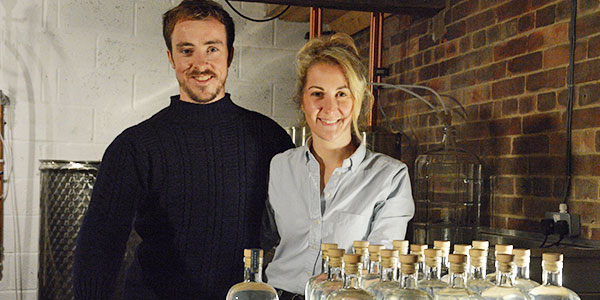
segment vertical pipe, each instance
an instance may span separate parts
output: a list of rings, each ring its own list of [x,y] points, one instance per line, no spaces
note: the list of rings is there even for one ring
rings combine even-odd
[[[370,37],[369,70],[369,81],[377,83],[381,82],[381,77],[375,75],[375,69],[382,67],[382,47],[383,25],[384,14],[379,12],[371,12]],[[377,118],[376,110],[378,106],[378,89],[371,85],[370,87],[374,97],[374,100],[372,108],[369,113],[367,120],[367,126],[372,130],[376,126]]]
[[[322,36],[322,12],[323,14],[322,8],[316,7],[311,7],[310,18],[310,25],[309,38],[311,39]]]

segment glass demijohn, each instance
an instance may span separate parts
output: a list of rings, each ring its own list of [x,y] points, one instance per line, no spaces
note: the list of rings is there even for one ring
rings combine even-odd
[[[469,253],[468,253],[471,248],[471,245],[461,244],[458,244],[454,245],[454,254],[462,254],[466,256],[465,269],[466,274],[466,278],[468,278],[470,273],[470,260]],[[447,275],[442,276],[442,281],[449,283],[450,281],[450,274],[445,274]]]
[[[343,287],[342,257],[345,251],[344,249],[332,248],[327,250],[329,261],[327,274],[328,274],[327,280],[323,281],[316,285],[310,296],[310,299],[315,300],[325,300],[330,293]]]
[[[368,273],[362,277],[362,286],[365,290],[371,285],[379,281],[381,276],[380,275],[381,265],[380,252],[385,247],[382,245],[371,244],[368,248],[369,250],[369,257],[370,255]]]
[[[399,283],[400,282],[396,281],[397,276],[398,254],[398,250],[381,249],[380,254],[381,262],[380,279],[379,281],[365,288],[374,295],[377,300],[382,300],[388,291],[392,289],[396,289],[400,287]]]
[[[327,296],[326,300],[376,300],[373,295],[361,287],[362,273],[362,257],[358,254],[344,254],[344,284],[342,288],[332,292]]]
[[[279,300],[275,289],[262,281],[262,273],[263,251],[262,249],[244,249],[244,281],[232,286],[228,292],[226,299],[229,300]]]
[[[530,279],[530,263],[531,249],[513,249],[513,254],[515,255],[516,275],[514,282],[515,287],[519,288],[526,296],[530,290],[540,285],[540,284]]]
[[[416,273],[417,278],[419,281],[423,279],[425,275],[425,257],[424,250],[428,248],[428,245],[424,244],[411,244],[410,247],[410,254],[415,254],[418,258]]]
[[[440,276],[441,266],[441,249],[425,249],[425,276],[423,280],[419,281],[419,288],[429,294],[433,298],[441,290],[445,288],[449,287],[449,285],[441,280]]]
[[[425,292],[419,289],[416,273],[416,265],[418,258],[416,255],[410,254],[408,255],[400,255],[401,268],[401,272],[399,285],[397,288],[389,290],[383,298],[385,300],[432,300],[433,298]]]
[[[510,254],[498,254],[496,257],[497,272],[496,285],[487,289],[480,295],[486,300],[524,300],[528,299],[519,289],[514,286],[513,270],[514,268],[514,255]]]
[[[495,257],[497,257],[499,253],[500,254],[512,254],[513,246],[514,245],[499,244],[494,246],[495,250]],[[486,280],[490,281],[490,282],[494,283],[496,282],[497,272],[496,272],[491,273],[486,275]],[[496,259],[495,265],[496,271],[498,268],[498,262]],[[516,271],[513,268],[513,272]]]
[[[472,291],[476,293],[481,295],[482,292],[487,289],[495,285],[489,281],[485,279],[486,275],[487,261],[487,257],[488,253],[487,250],[481,249],[469,249],[470,259],[470,268],[471,268],[469,277],[467,280],[467,288]]]
[[[580,297],[576,293],[569,289],[562,286],[563,255],[558,253],[542,253],[542,285],[539,286],[532,289],[529,294],[532,300],[580,300]]]
[[[462,254],[449,254],[450,272],[450,280],[449,278],[450,287],[440,290],[435,297],[435,300],[482,300],[480,295],[467,289],[466,286],[467,273],[466,264],[468,260],[466,255]]]
[[[322,273],[316,275],[311,277],[307,283],[305,289],[305,299],[310,300],[310,297],[316,285],[323,281],[327,279],[328,259],[327,250],[331,248],[336,248],[339,246],[334,243],[321,243]]]

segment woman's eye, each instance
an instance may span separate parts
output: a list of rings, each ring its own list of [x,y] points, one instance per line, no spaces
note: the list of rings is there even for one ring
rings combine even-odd
[[[311,96],[320,97],[324,96],[323,95],[323,93],[321,92],[313,92],[312,91]]]
[[[181,53],[185,55],[187,55],[192,54],[192,50],[190,49],[182,49]]]
[[[219,49],[215,47],[212,47],[208,49],[208,52],[215,53],[213,52],[218,52]]]
[[[339,92],[338,95],[340,97],[345,97],[348,95],[344,92]]]

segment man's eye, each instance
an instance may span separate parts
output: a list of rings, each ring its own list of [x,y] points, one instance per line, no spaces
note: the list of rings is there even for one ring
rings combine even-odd
[[[218,48],[214,47],[210,47],[208,50],[208,52],[215,53],[213,52],[218,52],[219,50]]]
[[[193,51],[190,49],[182,49],[181,52],[182,54],[187,55],[191,54]]]

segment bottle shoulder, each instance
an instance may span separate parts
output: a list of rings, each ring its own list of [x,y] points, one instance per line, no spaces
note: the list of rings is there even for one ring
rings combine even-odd
[[[420,290],[410,289],[396,289],[391,291],[382,299],[387,300],[433,300],[433,299],[430,295],[425,292]]]
[[[514,287],[497,286],[493,286],[483,291],[480,295],[486,300],[506,299],[517,300],[527,300],[527,298],[518,288]]]
[[[257,299],[257,297],[261,299],[270,300],[278,300],[277,294],[274,288],[264,283],[256,282],[241,282],[231,287],[227,295],[227,300],[232,300]]]
[[[449,287],[439,291],[435,298],[437,300],[483,300],[479,294],[465,288],[455,288]]]
[[[537,300],[556,299],[550,296],[553,296],[557,299],[574,300],[580,300],[580,297],[576,293],[569,289],[565,287],[554,286],[550,285],[541,285],[534,288],[528,293],[532,300]]]
[[[327,296],[326,300],[345,300],[349,299],[356,300],[376,300],[376,298],[369,292],[363,289],[348,288],[350,289],[342,289],[334,291]]]

